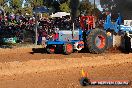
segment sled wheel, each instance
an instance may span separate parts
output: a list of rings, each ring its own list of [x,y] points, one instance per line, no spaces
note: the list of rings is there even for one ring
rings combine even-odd
[[[46,47],[47,53],[51,54],[55,53],[55,46],[51,45],[49,45]]]
[[[81,77],[80,83],[82,86],[86,86],[90,85],[90,80],[88,78],[84,77],[82,79]]]
[[[87,37],[87,42],[86,43],[88,48],[91,53],[96,53],[97,54],[105,52],[106,48],[107,50],[108,45],[108,41],[107,34],[105,33],[106,32],[100,29],[95,29],[94,31],[93,29]]]
[[[63,48],[64,50],[64,54],[68,55],[72,53],[73,51],[73,45],[71,43],[67,43],[65,45],[64,43],[64,48]]]

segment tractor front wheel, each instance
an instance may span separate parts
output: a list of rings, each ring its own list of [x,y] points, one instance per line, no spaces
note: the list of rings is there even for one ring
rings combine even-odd
[[[63,48],[65,56],[66,55],[68,55],[72,53],[73,51],[73,45],[70,43],[65,43],[67,44],[64,44]]]
[[[94,31],[93,29],[87,37],[87,42],[86,43],[88,48],[91,53],[100,54],[98,53],[103,53],[108,47],[108,39],[105,31],[104,31],[100,29],[94,29]]]

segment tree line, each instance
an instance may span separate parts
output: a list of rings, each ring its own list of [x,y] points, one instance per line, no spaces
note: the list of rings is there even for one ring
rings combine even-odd
[[[97,15],[100,11],[96,8],[94,9],[94,5],[89,2],[87,1],[89,0],[82,0],[80,3],[80,0],[61,0],[58,2],[59,1],[49,0],[25,0],[26,4],[25,2],[24,7],[22,7],[23,1],[24,0],[0,0],[0,4],[1,8],[3,8],[5,12],[9,12],[10,13],[12,12],[18,14],[16,13],[26,14],[24,13],[32,14],[34,8],[37,7],[41,6],[45,6],[51,10],[50,12],[55,12],[62,11],[71,13],[72,12],[72,8],[74,3],[72,4],[71,5],[72,1],[74,1],[79,2],[77,6],[77,12],[76,14],[78,15],[83,13],[84,14],[93,14],[94,10],[96,13]]]

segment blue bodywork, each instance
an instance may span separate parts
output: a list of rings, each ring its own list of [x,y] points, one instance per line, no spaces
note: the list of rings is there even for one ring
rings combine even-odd
[[[73,40],[69,41],[47,41],[47,45],[62,45],[68,43],[76,44],[74,43],[81,41],[79,40]]]
[[[123,25],[121,16],[119,14],[118,17],[115,22],[112,22],[111,19],[111,15],[107,15],[107,17],[104,24],[104,30],[107,31],[112,31],[113,32],[111,36],[108,36],[109,47],[111,47],[113,42],[113,37],[114,33],[119,34],[123,34],[123,36],[126,32],[130,32],[128,33],[132,32],[132,26],[129,26]]]
[[[119,31],[123,31],[124,32],[129,31],[127,32],[132,32],[132,27],[130,26],[128,26],[122,25],[122,19],[120,15],[118,17],[116,21],[117,22],[112,23],[111,19],[111,15],[108,15],[105,21],[104,26],[104,30],[107,30],[105,31],[109,30],[113,31],[117,33],[119,33]]]
[[[73,35],[72,31],[68,30],[64,31],[59,31],[59,38],[55,40],[49,40],[45,43],[48,45],[63,45],[67,43],[70,43],[75,44],[76,42],[83,41],[83,31],[80,29],[74,31],[76,34]],[[68,32],[67,34],[65,33]],[[74,37],[73,38],[73,36],[74,36]]]

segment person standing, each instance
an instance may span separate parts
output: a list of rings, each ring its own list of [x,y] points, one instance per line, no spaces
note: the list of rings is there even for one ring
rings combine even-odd
[[[47,34],[46,30],[43,30],[42,33],[42,45],[45,49],[46,47],[46,42]]]

